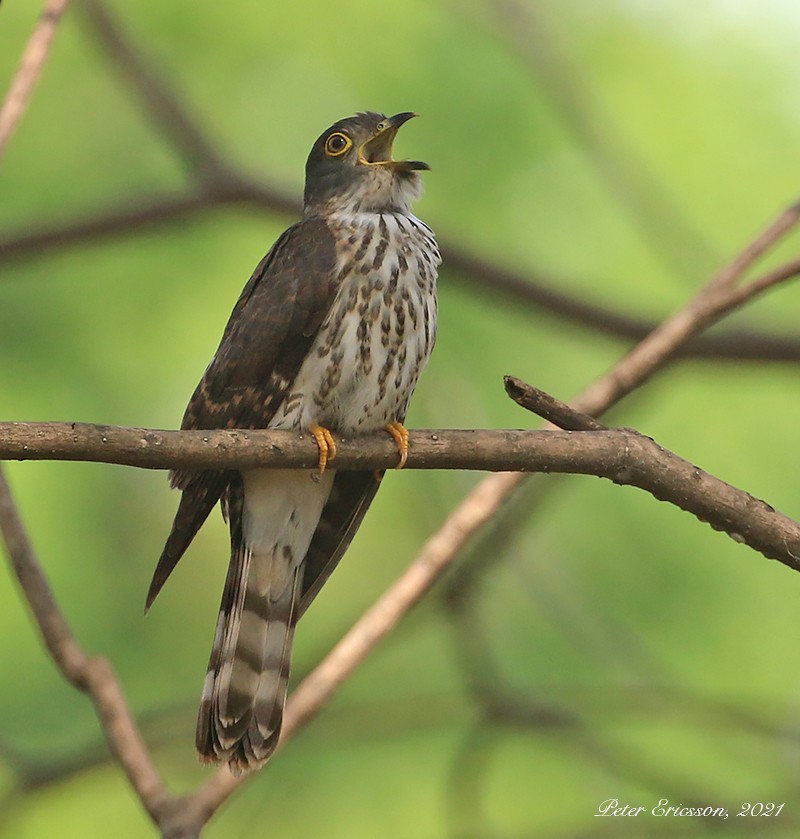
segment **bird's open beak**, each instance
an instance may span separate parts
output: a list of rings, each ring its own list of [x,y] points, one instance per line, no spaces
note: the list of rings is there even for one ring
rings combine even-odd
[[[366,165],[387,165],[399,171],[427,170],[431,168],[423,161],[403,160],[393,160],[392,155],[392,144],[399,129],[405,122],[419,115],[413,112],[403,112],[385,119],[379,126],[379,130],[359,148],[358,159],[359,163]]]

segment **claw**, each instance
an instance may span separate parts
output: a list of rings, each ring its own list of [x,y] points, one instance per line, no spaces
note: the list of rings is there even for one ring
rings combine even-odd
[[[335,459],[336,455],[336,446],[335,441],[330,431],[326,428],[321,426],[316,423],[312,423],[309,427],[309,431],[314,438],[319,450],[318,476],[321,476],[325,471],[327,463]]]
[[[402,469],[406,464],[409,446],[409,433],[402,423],[394,421],[389,423],[385,426],[385,430],[391,435],[397,445],[398,452],[400,456],[396,469]]]

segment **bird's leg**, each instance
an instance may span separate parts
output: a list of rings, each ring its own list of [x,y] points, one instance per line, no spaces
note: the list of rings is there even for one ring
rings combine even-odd
[[[309,424],[309,431],[315,440],[319,450],[318,475],[320,476],[324,473],[327,463],[335,459],[336,455],[336,444],[330,430],[316,423]]]
[[[406,464],[409,445],[409,433],[402,423],[397,421],[393,421],[384,426],[385,430],[391,435],[395,442],[400,456],[396,469],[402,469]]]

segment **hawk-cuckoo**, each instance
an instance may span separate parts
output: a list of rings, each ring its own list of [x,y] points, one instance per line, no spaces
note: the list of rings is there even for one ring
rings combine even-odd
[[[436,281],[440,255],[431,229],[411,213],[410,202],[420,194],[422,162],[392,159],[392,143],[399,128],[415,114],[362,113],[337,122],[316,140],[307,160],[303,218],[284,232],[259,264],[234,307],[218,349],[188,404],[182,429],[247,428],[291,429],[312,434],[320,449],[318,470],[174,471],[170,483],[183,491],[179,507],[148,593],[148,608],[218,500],[231,529],[231,557],[197,724],[197,748],[204,761],[227,761],[236,772],[265,762],[278,742],[287,687],[294,626],[345,552],[379,486],[382,472],[337,471],[327,464],[336,456],[332,431],[349,436],[384,428],[396,439],[402,467],[409,442],[403,423],[410,398],[435,341],[437,308]]]

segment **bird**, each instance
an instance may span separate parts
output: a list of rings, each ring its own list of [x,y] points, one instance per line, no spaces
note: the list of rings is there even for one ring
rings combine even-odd
[[[335,470],[336,434],[352,438],[384,428],[396,441],[399,469],[406,463],[409,436],[404,424],[409,402],[434,346],[437,321],[437,276],[441,258],[433,231],[410,211],[423,186],[420,172],[431,168],[420,160],[395,160],[391,152],[397,131],[417,113],[403,112],[391,116],[369,111],[337,121],[316,139],[307,158],[302,218],[282,233],[254,271],[233,308],[217,350],[190,399],[181,429],[285,429],[312,436],[320,450],[317,469],[172,470],[169,483],[182,492],[172,527],[156,567],[146,599],[147,610],[217,502],[230,529],[230,559],[198,716],[195,744],[202,762],[226,763],[235,775],[263,766],[277,747],[286,698],[295,626],[345,553],[380,485],[384,472]]]

